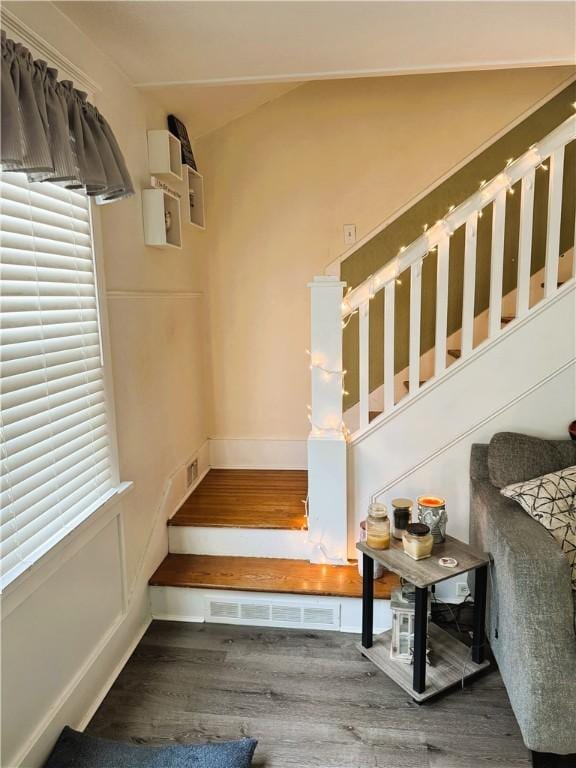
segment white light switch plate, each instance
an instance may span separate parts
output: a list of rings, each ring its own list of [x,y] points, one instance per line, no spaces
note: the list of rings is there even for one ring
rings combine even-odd
[[[344,243],[347,245],[353,245],[356,241],[356,224],[350,224],[348,225],[344,225],[343,229],[344,233]]]

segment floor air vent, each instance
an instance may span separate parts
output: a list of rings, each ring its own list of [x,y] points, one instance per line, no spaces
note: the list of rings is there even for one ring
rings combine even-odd
[[[218,599],[205,597],[205,613],[206,621],[213,622],[262,626],[301,627],[323,629],[340,629],[340,607],[338,603],[333,604],[319,603],[302,603],[295,601],[267,600],[244,598],[232,599],[234,598]]]

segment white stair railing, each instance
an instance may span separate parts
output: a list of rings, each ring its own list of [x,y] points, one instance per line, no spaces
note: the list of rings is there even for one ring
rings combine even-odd
[[[557,292],[565,146],[576,138],[576,116],[572,116],[514,161],[472,195],[356,288],[343,297],[344,284],[333,277],[317,277],[311,284],[311,335],[310,358],[312,393],[309,415],[311,429],[308,441],[309,506],[309,534],[314,547],[311,559],[317,562],[345,562],[348,536],[357,534],[348,530],[347,509],[347,472],[346,427],[343,421],[343,399],[346,372],[342,370],[342,331],[353,313],[359,314],[359,432],[370,428],[370,304],[377,292],[384,292],[383,412],[376,422],[397,408],[394,359],[395,333],[395,283],[406,270],[410,270],[409,353],[408,400],[419,393],[421,385],[421,292],[423,260],[432,252],[437,252],[434,379],[446,373],[450,250],[450,238],[458,228],[465,226],[464,266],[460,344],[460,361],[474,353],[475,309],[475,287],[478,221],[487,206],[493,206],[487,344],[506,329],[501,328],[507,193],[517,184],[521,184],[517,282],[516,287],[516,318],[520,319],[530,311],[532,235],[534,214],[535,170],[541,165],[550,172],[547,211],[547,233],[544,274],[544,300]],[[573,248],[571,278],[576,277],[576,252]]]
[[[529,310],[534,193],[536,169],[541,166],[549,172],[544,280],[544,299],[553,296],[557,291],[565,145],[576,139],[576,116],[572,116],[516,160],[508,163],[502,172],[487,182],[482,182],[480,190],[456,207],[390,261],[344,297],[341,315],[344,324],[352,313],[359,313],[359,428],[364,431],[370,424],[369,360],[370,302],[378,292],[384,291],[384,338],[383,413],[387,414],[395,407],[394,332],[395,283],[406,270],[410,270],[409,348],[408,399],[417,394],[421,386],[421,350],[420,339],[421,317],[421,278],[424,259],[432,252],[437,252],[434,367],[434,379],[445,373],[447,354],[450,238],[459,227],[465,226],[464,267],[460,360],[470,356],[473,350],[476,259],[478,220],[487,206],[492,206],[492,224],[488,318],[488,342],[502,333],[502,310],[507,193],[520,181],[521,189],[516,306],[516,318],[522,318]]]

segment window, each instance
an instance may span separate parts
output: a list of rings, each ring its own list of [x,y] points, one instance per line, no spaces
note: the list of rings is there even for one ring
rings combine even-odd
[[[0,309],[1,327],[1,448],[2,470],[0,531],[1,585],[5,586],[86,518],[110,496],[118,485],[113,450],[102,353],[95,265],[92,248],[90,208],[86,195],[80,190],[67,190],[54,183],[29,183],[23,173],[0,174],[1,213],[0,218],[2,264]]]

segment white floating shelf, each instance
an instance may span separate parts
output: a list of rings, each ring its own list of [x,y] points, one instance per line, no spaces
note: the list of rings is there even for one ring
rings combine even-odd
[[[189,222],[194,226],[201,229],[205,229],[204,183],[202,175],[187,165],[184,165],[187,184],[187,191]]]
[[[169,178],[181,180],[182,176],[181,147],[180,140],[167,130],[150,130],[147,132],[148,144],[148,149],[149,169],[151,174],[163,176]]]
[[[180,199],[161,188],[143,189],[142,194],[144,232],[145,244],[160,248],[182,248],[181,230]]]

